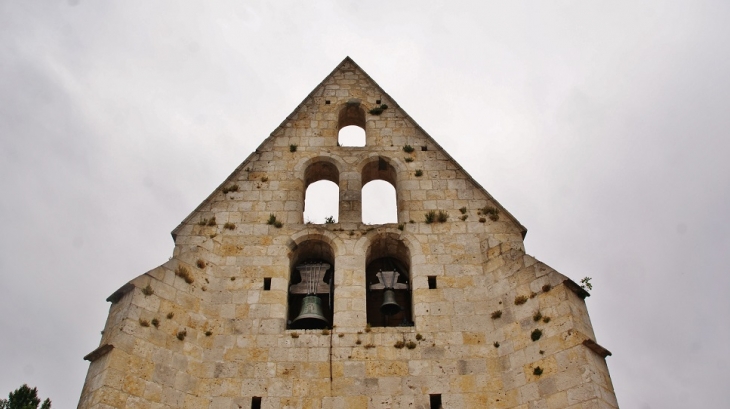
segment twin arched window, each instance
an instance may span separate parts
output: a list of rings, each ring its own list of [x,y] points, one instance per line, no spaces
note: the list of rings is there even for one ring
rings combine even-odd
[[[413,326],[411,289],[410,252],[396,234],[384,234],[373,239],[366,253],[365,282],[367,323],[374,327],[403,326]],[[335,259],[332,247],[321,239],[309,239],[298,245],[291,255],[290,262],[290,279],[288,295],[287,329],[319,329],[332,327],[335,292]]]
[[[363,166],[361,173],[361,183],[360,202],[353,205],[351,195],[342,195],[340,191],[340,178],[339,171],[333,162],[328,158],[318,158],[305,170],[304,177],[305,185],[303,219],[304,223],[320,224],[338,222],[341,210],[349,211],[353,210],[353,206],[360,206],[362,222],[369,224],[375,224],[398,223],[398,217],[396,183],[396,171],[387,158],[375,157]],[[344,199],[345,209],[341,209]]]

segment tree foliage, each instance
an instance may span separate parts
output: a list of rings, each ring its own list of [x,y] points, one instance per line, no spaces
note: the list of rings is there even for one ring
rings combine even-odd
[[[38,397],[38,391],[35,387],[31,389],[26,383],[14,391],[9,393],[8,399],[0,399],[0,409],[38,409],[40,404],[40,409],[51,409],[51,403],[50,399],[46,399],[41,406],[41,401]]]

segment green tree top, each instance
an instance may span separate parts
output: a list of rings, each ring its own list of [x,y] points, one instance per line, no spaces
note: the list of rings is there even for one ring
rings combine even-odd
[[[0,409],[38,409],[40,402],[40,398],[38,398],[38,391],[35,387],[31,389],[26,383],[14,391],[9,393],[8,399],[0,399]],[[50,399],[46,399],[40,407],[40,409],[51,409],[51,403]]]

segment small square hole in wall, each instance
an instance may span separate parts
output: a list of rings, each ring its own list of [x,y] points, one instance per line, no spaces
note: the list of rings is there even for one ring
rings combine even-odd
[[[251,405],[251,409],[261,409],[261,397],[252,397]]]
[[[440,394],[431,394],[430,396],[429,394],[430,400],[430,409],[442,409],[442,405],[441,396]]]
[[[427,151],[428,149],[428,147],[426,146],[421,146],[421,151]]]
[[[325,100],[325,104],[328,105],[331,103],[330,100]]]
[[[271,287],[271,278],[264,278],[264,291],[269,291]]]
[[[376,104],[381,104],[381,100],[379,98],[377,101],[376,99]]]
[[[437,287],[437,283],[436,276],[428,276],[428,283],[429,289],[436,289]]]

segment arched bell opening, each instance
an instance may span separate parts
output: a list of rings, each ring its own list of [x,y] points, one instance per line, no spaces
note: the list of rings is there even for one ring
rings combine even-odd
[[[304,182],[303,213],[302,218],[305,223],[310,223],[321,224],[329,222],[334,222],[339,219],[339,170],[333,163],[320,158],[322,160],[316,160],[307,167],[304,173]]]
[[[321,240],[313,239],[300,243],[290,256],[290,278],[288,296],[288,306],[287,329],[322,329],[331,327],[333,316],[334,292],[334,254],[330,245]]]
[[[396,183],[397,175],[397,171],[387,157],[370,158],[368,163],[363,166],[361,175],[362,191],[362,219],[364,223],[375,224],[398,223],[398,191]]]
[[[367,320],[372,327],[413,326],[412,300],[411,292],[410,255],[408,247],[394,235],[384,235],[375,239],[368,250],[366,260],[366,298]]]

